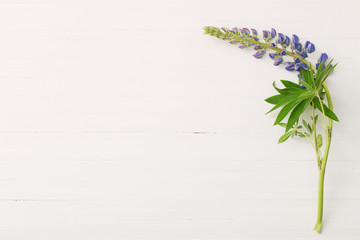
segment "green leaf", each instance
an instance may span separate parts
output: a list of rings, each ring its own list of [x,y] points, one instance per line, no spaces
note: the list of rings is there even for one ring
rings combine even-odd
[[[278,143],[280,143],[285,142],[288,138],[289,140],[289,138],[293,133],[293,131],[290,131],[284,134],[279,138]]]
[[[312,86],[307,83],[304,81],[299,81],[299,84],[301,84],[305,87],[307,88],[305,89],[312,90],[313,90]]]
[[[305,82],[310,85],[313,84],[315,85],[315,82],[313,76],[312,71],[301,69],[301,74],[303,77]]]
[[[275,84],[275,80],[273,83],[273,86],[276,90],[277,91],[282,95],[295,95],[293,94],[297,95],[304,92],[305,91],[306,91],[305,89],[294,87],[289,87],[282,89],[277,88]]]
[[[332,110],[330,110],[322,101],[322,103],[324,110],[325,115],[330,118],[336,121],[339,121],[338,118]],[[320,102],[318,98],[314,98],[313,101],[314,104],[316,108],[318,108],[322,113],[322,108]]]
[[[280,125],[280,126],[285,128],[287,124],[285,123],[281,123],[277,124]]]
[[[271,97],[270,97],[264,100],[267,102],[271,104],[275,104],[274,105],[278,104],[278,103],[286,98],[286,96],[282,95],[275,95]]]
[[[311,132],[312,134],[312,130],[310,125],[303,119],[302,118],[302,122],[304,126],[310,134]]]
[[[300,85],[290,81],[286,80],[280,80],[286,88],[298,88],[302,90],[303,90]]]
[[[312,100],[313,99],[307,99],[302,101],[295,107],[291,113],[287,123],[286,131],[290,130],[293,126],[295,123],[295,122],[299,120],[300,116],[306,109],[309,105]]]
[[[290,102],[295,100],[301,97],[299,96],[301,95],[289,95],[287,96],[283,96],[285,97],[281,100],[271,109],[265,114],[267,114],[277,109],[278,108],[283,106]]]
[[[276,125],[282,121],[286,116],[289,112],[290,111],[298,104],[299,104],[300,101],[299,100],[295,100],[285,105],[279,113],[275,121],[274,125]],[[288,130],[289,129],[285,130],[288,131]]]

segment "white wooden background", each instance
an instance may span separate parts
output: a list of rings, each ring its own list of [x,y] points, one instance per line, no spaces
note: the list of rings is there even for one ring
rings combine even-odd
[[[178,1],[155,0],[5,0],[0,2],[0,239],[68,240],[149,239],[272,239],[276,240],[313,239],[360,239],[360,170],[359,153],[360,137],[359,51],[360,34],[358,30],[360,5],[358,1],[312,0],[295,1],[189,0]],[[277,140],[284,129],[272,126],[275,115],[263,115],[270,107],[263,99],[275,93],[271,85],[273,80],[286,79],[295,80],[296,75],[273,65],[270,59],[255,60],[252,50],[243,50],[203,34],[202,26],[254,27],[260,30],[274,28],[286,34],[298,34],[302,41],[309,40],[316,44],[315,58],[325,51],[340,64],[328,82],[340,122],[334,126],[334,134],[326,178],[324,226],[322,236],[312,231],[316,219],[317,171],[312,147],[304,140],[294,140],[278,145]]]

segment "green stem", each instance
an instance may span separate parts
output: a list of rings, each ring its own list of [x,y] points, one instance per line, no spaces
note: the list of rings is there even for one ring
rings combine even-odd
[[[332,132],[332,127],[333,123],[332,119],[328,118],[329,120],[328,128],[326,132],[326,141],[323,159],[321,164],[321,168],[319,170],[319,176],[318,197],[318,212],[316,226],[315,224],[314,230],[315,230],[319,233],[321,232],[323,213],[323,201],[324,183],[324,179],[326,166],[330,147]],[[328,89],[326,84],[324,83],[323,85],[328,103],[329,108],[333,111],[333,107],[331,98],[330,93]]]

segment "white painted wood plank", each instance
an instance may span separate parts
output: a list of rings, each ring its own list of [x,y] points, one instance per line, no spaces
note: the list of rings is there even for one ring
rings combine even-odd
[[[201,0],[195,1],[91,0],[0,1],[0,239],[268,239],[358,239],[360,234],[360,189],[360,164],[357,157],[360,111],[357,74],[359,49],[355,48],[360,38],[357,30],[359,2],[354,0],[342,1],[306,0],[299,3],[282,0],[270,1]],[[329,82],[340,123],[335,125],[326,179],[324,232],[320,237],[311,231],[316,215],[317,172],[311,147],[302,139],[277,146],[282,129],[273,128],[274,115],[263,115],[270,106],[262,100],[273,94],[272,81],[282,79],[294,79],[294,74],[273,67],[270,59],[255,60],[250,50],[242,50],[201,33],[204,25],[255,27],[259,30],[273,27],[287,34],[297,33],[301,39],[313,41],[318,49],[313,60],[323,51],[340,63]],[[296,15],[301,4],[302,16]]]

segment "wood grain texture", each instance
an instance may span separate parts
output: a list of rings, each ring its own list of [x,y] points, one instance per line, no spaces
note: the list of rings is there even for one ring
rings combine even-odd
[[[308,239],[356,240],[360,238],[360,164],[358,155],[360,111],[359,80],[356,72],[360,67],[358,42],[359,2],[354,0],[320,0],[296,2],[285,1],[201,0],[192,1],[138,0],[66,0],[12,1],[0,1],[0,238],[6,240],[29,239],[89,240],[122,239]],[[259,30],[273,27],[287,34],[297,33],[302,41],[309,40],[315,43],[317,49],[312,61],[324,51],[340,63],[328,83],[340,123],[335,125],[325,184],[325,209],[323,235],[311,231],[316,219],[317,175],[316,165],[311,146],[302,138],[277,145],[282,129],[272,127],[275,115],[263,115],[270,107],[263,99],[273,94],[272,81],[282,79],[294,80],[295,75],[273,66],[270,59],[253,59],[251,50],[243,50],[202,34],[202,27],[207,25],[253,27]]]

